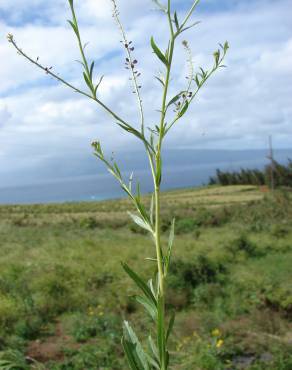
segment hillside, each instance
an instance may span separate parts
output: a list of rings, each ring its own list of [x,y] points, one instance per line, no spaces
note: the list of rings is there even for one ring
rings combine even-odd
[[[145,261],[145,254],[153,258],[154,251],[150,239],[131,223],[126,212],[131,206],[126,199],[101,202],[16,206],[0,206],[0,357],[1,370],[1,358],[16,364],[13,369],[50,369],[58,370],[85,369],[121,370],[126,368],[120,344],[122,317],[135,323],[137,330],[143,333],[146,322],[142,312],[130,297],[137,291],[121,269],[120,261],[127,261],[133,268],[146,273],[152,269],[151,262]],[[292,286],[292,195],[278,190],[273,194],[253,186],[204,187],[163,193],[163,226],[165,244],[172,217],[176,218],[176,243],[168,290],[168,306],[178,309],[174,339],[171,346],[176,370],[215,369],[288,370],[292,368]],[[145,195],[145,203],[149,203],[149,197]]]

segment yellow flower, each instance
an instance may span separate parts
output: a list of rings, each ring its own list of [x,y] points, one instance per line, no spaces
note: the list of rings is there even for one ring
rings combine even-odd
[[[98,312],[100,313],[98,314],[100,317],[104,315],[104,312],[100,311],[102,312]]]
[[[214,329],[211,333],[213,337],[216,337],[220,335],[220,332],[218,328]]]
[[[225,342],[221,339],[218,339],[216,344],[216,348],[221,348],[224,343]]]

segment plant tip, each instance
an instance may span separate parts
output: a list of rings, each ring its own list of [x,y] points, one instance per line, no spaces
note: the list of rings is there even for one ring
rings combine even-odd
[[[8,32],[7,37],[8,42],[13,42],[13,34],[9,33]]]

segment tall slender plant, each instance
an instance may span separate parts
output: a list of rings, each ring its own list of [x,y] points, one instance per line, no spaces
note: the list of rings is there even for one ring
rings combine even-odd
[[[200,0],[193,0],[191,7],[182,20],[179,20],[178,12],[172,9],[172,0],[167,0],[165,5],[159,0],[153,0],[159,10],[165,15],[169,28],[169,41],[165,52],[160,48],[151,36],[150,44],[154,55],[160,60],[165,72],[156,77],[162,88],[162,98],[159,124],[145,128],[144,110],[139,81],[140,73],[137,69],[137,60],[133,57],[134,49],[133,43],[128,39],[119,17],[116,0],[111,0],[113,7],[113,16],[121,33],[123,46],[126,54],[126,67],[130,73],[134,91],[138,102],[140,124],[137,126],[125,120],[99,98],[99,90],[103,77],[98,79],[94,78],[95,62],[89,60],[86,55],[74,6],[74,0],[68,0],[73,18],[68,21],[75,34],[81,54],[81,62],[86,89],[81,90],[53,72],[52,67],[48,68],[40,63],[38,58],[34,59],[26,54],[17,44],[12,34],[8,34],[8,40],[16,49],[18,53],[52,77],[78,93],[86,96],[110,114],[118,126],[141,141],[147,154],[153,179],[154,189],[149,211],[145,206],[140,191],[139,182],[135,191],[132,187],[132,178],[126,182],[117,163],[106,157],[99,142],[92,142],[95,156],[105,164],[110,173],[114,176],[135,206],[137,214],[129,213],[133,221],[151,235],[154,242],[156,253],[155,258],[147,258],[156,264],[155,278],[146,281],[129,267],[126,263],[122,264],[124,270],[139,288],[140,294],[134,298],[143,306],[155,325],[156,341],[149,334],[148,341],[148,351],[145,351],[129,323],[125,321],[123,325],[123,332],[122,343],[130,368],[134,370],[168,369],[170,365],[168,344],[175,318],[174,314],[166,315],[165,299],[166,295],[166,284],[171,258],[174,239],[175,220],[173,220],[170,232],[168,244],[164,246],[161,239],[161,207],[162,155],[162,147],[166,136],[176,123],[183,117],[205,83],[218,69],[224,67],[223,62],[229,47],[227,42],[213,53],[214,60],[212,67],[208,70],[201,68],[195,73],[190,48],[186,40],[182,42],[187,53],[187,61],[189,65],[189,72],[186,89],[178,92],[175,96],[169,97],[169,91],[175,46],[179,36],[200,22],[190,23],[191,18]]]

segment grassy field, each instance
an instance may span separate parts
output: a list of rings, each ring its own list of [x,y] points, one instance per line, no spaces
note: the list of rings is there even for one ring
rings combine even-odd
[[[148,322],[131,297],[137,291],[121,269],[120,261],[125,261],[132,267],[146,274],[153,270],[152,262],[144,261],[146,251],[151,258],[155,254],[150,239],[129,221],[126,211],[131,208],[127,199],[94,203],[21,206],[0,206],[0,367],[6,361],[16,364],[10,369],[99,370],[116,370],[127,369],[120,346],[121,319],[128,318],[143,336]],[[163,195],[163,230],[166,243],[171,220],[175,216],[177,221],[176,242],[168,289],[167,305],[178,311],[172,344],[173,370],[211,369],[292,370],[292,194],[279,191],[272,195],[262,189],[249,186],[231,186],[183,190],[168,192]],[[145,202],[150,202],[146,195]]]

